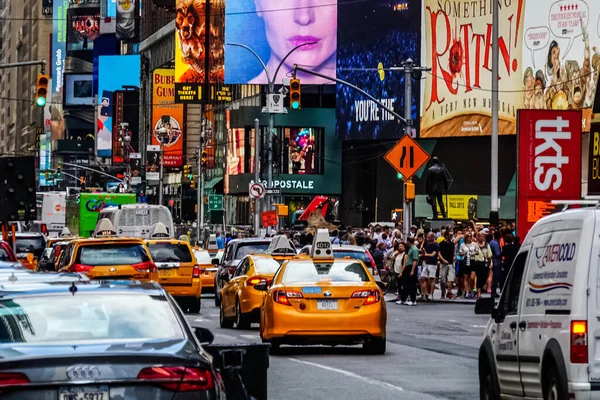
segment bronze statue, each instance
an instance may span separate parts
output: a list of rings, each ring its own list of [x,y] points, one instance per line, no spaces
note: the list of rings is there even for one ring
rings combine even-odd
[[[438,213],[436,203],[438,204],[443,218],[447,218],[447,215],[443,201],[443,195],[447,193],[449,184],[446,175],[444,166],[437,157],[433,157],[430,164],[425,171],[425,188],[427,196],[427,202],[431,205],[434,219],[438,219]]]

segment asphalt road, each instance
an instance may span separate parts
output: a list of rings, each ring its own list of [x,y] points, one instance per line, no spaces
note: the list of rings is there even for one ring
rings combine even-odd
[[[283,347],[282,354],[270,357],[269,380],[269,399],[278,400],[340,399],[344,400],[373,399],[450,399],[465,400],[478,398],[479,385],[477,375],[477,354],[487,317],[473,315],[473,304],[421,303],[415,307],[400,306],[388,301],[387,352],[382,356],[363,355],[360,347]],[[218,322],[219,312],[212,298],[203,297],[201,313],[187,316],[192,326],[201,326],[209,329],[215,334],[215,343],[231,344],[238,343],[260,343],[258,325],[254,324],[250,330],[221,329]]]

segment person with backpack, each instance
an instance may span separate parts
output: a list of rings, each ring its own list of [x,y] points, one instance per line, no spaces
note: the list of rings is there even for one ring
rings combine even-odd
[[[473,258],[473,269],[476,275],[476,279],[475,286],[477,290],[477,298],[481,298],[481,291],[486,286],[490,269],[492,268],[492,259],[493,255],[490,246],[486,241],[486,234],[480,231],[477,235],[477,243],[476,241],[477,248]]]

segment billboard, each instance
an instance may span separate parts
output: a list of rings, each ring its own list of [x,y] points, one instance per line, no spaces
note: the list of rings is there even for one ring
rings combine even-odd
[[[589,142],[588,165],[588,196],[600,196],[600,123],[593,123],[591,126]]]
[[[94,105],[92,74],[66,74],[65,76],[64,91],[64,104],[68,106],[81,105]]]
[[[425,80],[422,102],[420,137],[424,138],[491,135],[491,108],[492,54],[491,49],[493,0],[483,0],[476,3],[424,0],[423,53],[423,64],[432,68],[431,72],[424,74]],[[499,17],[499,77],[501,90],[499,94],[499,134],[515,134],[516,111],[522,107],[522,48],[523,22],[525,15],[524,5],[529,0],[507,0],[502,2]],[[530,10],[533,14],[540,13],[536,10]]]
[[[61,93],[63,82],[64,64],[66,56],[67,34],[67,13],[69,5],[69,0],[54,0],[52,5],[53,9],[52,32],[52,63],[51,72],[53,84],[52,87],[52,93]]]
[[[160,145],[147,145],[146,168],[146,181],[158,181],[160,178]]]
[[[69,51],[86,50],[93,50],[94,40],[99,36],[100,30],[100,12],[99,8],[71,8],[69,11],[68,38],[68,45],[67,47]]]
[[[526,12],[524,18],[524,43],[522,55],[522,84],[524,108],[539,109],[587,109],[593,106],[596,90],[598,72],[600,68],[600,32],[597,28],[600,17],[600,2],[594,0],[552,1],[542,0],[526,0]]]
[[[404,72],[384,70],[399,65],[408,58],[412,58],[417,64],[419,59],[421,8],[419,0],[390,1],[386,0],[357,1],[351,0],[338,0],[337,77],[361,88],[400,115],[404,116]],[[402,134],[403,125],[392,115],[358,92],[345,86],[337,85],[336,90],[337,116],[337,136],[342,139],[384,139],[399,138]],[[416,122],[418,117],[420,85],[418,80],[413,80],[412,89],[412,117]]]
[[[223,83],[224,71],[224,29],[223,18],[225,6],[224,0],[177,0],[176,4],[175,57],[175,102],[180,103],[199,103],[206,102],[207,92],[207,85]],[[206,36],[206,26],[208,26],[209,36]]]
[[[184,108],[183,104],[175,104],[175,91],[174,87],[175,77],[175,70],[171,69],[156,69],[153,73],[152,104],[152,145],[160,145],[160,140],[161,134],[166,136],[164,147],[164,167],[179,167],[183,165]]]
[[[338,8],[336,0],[319,0],[303,3],[301,7],[292,7],[290,3],[267,0],[237,0],[227,2],[226,9],[227,20],[225,32],[226,42],[243,44],[253,49],[266,64],[270,77],[274,76],[275,70],[290,50],[301,44],[306,44],[287,58],[279,73],[276,84],[281,84],[281,79],[297,64],[331,77],[336,77],[337,19]],[[228,45],[225,54],[225,83],[230,84],[268,84],[268,79],[259,61],[248,50]],[[331,84],[335,82],[318,77],[298,75],[305,84]]]
[[[112,152],[113,127],[114,99],[113,92],[119,90],[123,90],[125,86],[139,88],[140,84],[140,55],[118,55],[116,56],[99,56],[98,101],[97,118],[98,130],[96,143],[97,153],[98,157],[112,157]]]
[[[518,110],[518,140],[517,187],[518,191],[517,210],[517,227],[519,236],[523,238],[536,221],[548,213],[552,212],[554,207],[550,204],[550,200],[575,200],[580,198],[581,192],[581,111],[575,110]]]
[[[121,40],[134,41],[137,37],[138,23],[136,22],[140,19],[135,16],[139,14],[138,7],[140,0],[117,0],[116,9],[116,37]]]

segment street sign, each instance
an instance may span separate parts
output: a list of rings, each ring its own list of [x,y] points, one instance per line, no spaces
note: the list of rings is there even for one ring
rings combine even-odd
[[[251,183],[249,186],[249,197],[253,199],[259,199],[264,197],[265,193],[265,188],[263,184],[261,183]]]
[[[267,113],[280,114],[286,114],[287,112],[284,106],[284,98],[285,96],[279,93],[273,93],[271,94],[267,94],[267,102],[266,107],[262,110]]]
[[[223,196],[221,195],[209,195],[208,198],[208,207],[209,211],[215,211],[222,210],[223,208]]]
[[[430,156],[413,138],[405,134],[384,157],[387,162],[399,173],[401,174],[405,180],[411,179],[414,174],[429,160]]]
[[[265,194],[268,195],[280,195],[281,193],[281,189],[277,188],[266,188],[265,190]]]
[[[278,222],[277,214],[275,210],[272,210],[261,213],[261,218],[263,226],[266,227],[272,226],[276,226]]]

